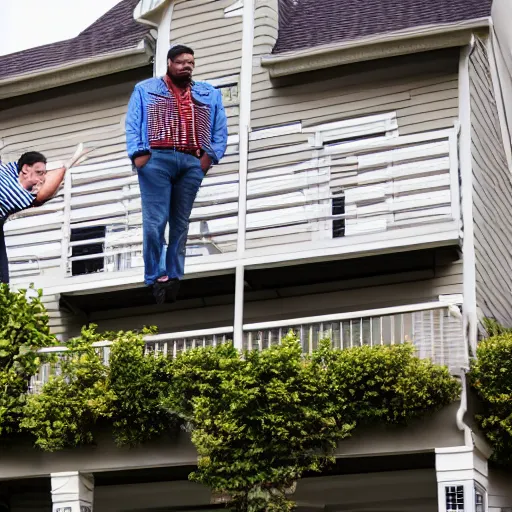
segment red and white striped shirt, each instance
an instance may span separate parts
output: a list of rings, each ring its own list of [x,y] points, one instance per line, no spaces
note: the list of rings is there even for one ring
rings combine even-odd
[[[171,148],[200,156],[201,149],[209,146],[209,108],[205,105],[196,104],[192,97],[190,86],[184,89],[175,86],[166,74],[163,78],[170,93],[170,98],[160,98],[149,106],[148,118],[150,141],[151,148]]]

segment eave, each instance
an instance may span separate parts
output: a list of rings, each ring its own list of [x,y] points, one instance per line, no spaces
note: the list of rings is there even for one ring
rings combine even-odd
[[[262,56],[261,65],[269,70],[270,76],[274,78],[353,63],[441,49],[466,45],[475,31],[489,28],[491,19],[486,17],[467,21],[438,25],[423,26],[396,32],[385,33],[351,41],[347,41],[273,55]]]
[[[14,76],[0,80],[0,99],[4,99],[27,94],[116,73],[140,67],[150,63],[153,55],[153,49],[149,38],[145,38],[135,47],[79,60],[72,61],[62,65],[47,68],[33,72]]]

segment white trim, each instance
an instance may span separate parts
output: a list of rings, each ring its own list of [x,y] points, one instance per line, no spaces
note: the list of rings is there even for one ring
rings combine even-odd
[[[254,141],[261,140],[278,136],[288,135],[301,133],[305,133],[307,131],[302,129],[302,125],[300,121],[282,125],[278,125],[255,130],[250,132],[249,137],[249,141]]]
[[[62,234],[61,257],[60,268],[63,275],[67,275],[68,253],[70,245],[71,231],[70,218],[71,220],[71,207],[72,185],[72,173],[68,170],[65,175],[64,180],[64,185],[63,196],[64,204],[62,224],[61,230]]]
[[[496,46],[499,46],[496,34],[493,26],[491,26],[490,34],[486,44],[486,47],[488,56],[491,75],[491,79],[493,86],[494,95],[498,112],[500,128],[502,136],[502,141],[507,160],[509,171],[512,171],[512,150],[510,132],[510,128],[508,125],[501,85],[500,77],[498,72],[495,51]]]
[[[245,270],[243,264],[236,265],[235,274],[235,297],[234,320],[234,338],[233,340],[235,348],[241,350],[243,347],[243,326],[244,316],[245,276]]]
[[[202,337],[212,335],[217,335],[231,333],[233,332],[233,327],[229,326],[224,327],[208,329],[204,329],[191,331],[185,331],[169,333],[165,333],[154,335],[148,335],[143,338],[147,342],[154,342],[167,341],[179,339],[183,338]]]
[[[214,87],[219,88],[232,85],[238,85],[239,81],[239,77],[238,73],[233,75],[225,76],[217,78],[210,78],[205,81]]]
[[[426,302],[428,303],[413,304],[409,305],[358,311],[338,314],[312,316],[310,317],[294,318],[278,321],[264,322],[248,324],[244,324],[243,329],[245,331],[263,330],[270,329],[292,325],[300,325],[318,323],[335,322],[358,318],[374,317],[431,310],[442,309],[447,309],[450,305],[445,302]]]
[[[155,335],[149,335],[142,337],[146,343],[155,343],[165,341],[180,340],[178,339],[189,338],[202,337],[214,335],[228,334],[233,332],[233,327],[229,326],[217,328],[188,331],[166,333]],[[47,347],[39,349],[37,352],[41,354],[48,353],[56,353],[69,351],[70,349],[65,346],[60,346],[56,347]],[[92,347],[99,348],[110,347],[114,343],[111,341],[101,341],[92,343]]]
[[[396,120],[396,112],[388,112],[390,113],[379,114],[353,118],[344,120],[320,124],[301,129],[303,133],[314,133],[317,131],[327,131],[352,128],[364,124],[371,124],[376,123]]]
[[[425,132],[416,134],[397,137],[384,137],[373,140],[373,139],[357,141],[326,147],[325,154],[334,154],[355,153],[359,151],[363,151],[370,154],[370,149],[375,151],[390,149],[398,149],[403,146],[418,143],[444,139],[448,139],[453,132],[453,128],[429,132]]]
[[[351,41],[346,41],[274,55],[262,56],[261,65],[269,69],[271,77],[277,77],[361,61],[396,56],[418,52],[464,45],[470,40],[472,30],[483,28],[488,28],[490,24],[490,16],[476,19],[459,22],[435,25],[427,25],[405,29],[401,31],[382,33]]]
[[[148,25],[152,27],[158,28],[161,18],[160,12],[164,8],[164,4],[169,0],[141,0],[134,9],[133,14],[133,18],[138,22],[142,24]]]
[[[459,139],[462,201],[463,235],[463,257],[464,333],[467,339],[468,346],[472,349],[474,355],[476,351],[477,335],[476,280],[476,262],[474,242],[473,207],[473,181],[471,139],[471,111],[469,65],[469,60],[474,44],[474,37],[470,44],[461,50],[459,65],[459,105],[460,135]]]
[[[253,62],[254,30],[254,0],[243,0],[243,10],[242,53],[243,57],[241,65],[240,76],[239,117],[239,186],[237,245],[237,259],[242,259],[245,251],[247,219],[247,191],[249,148],[249,138],[251,114]],[[242,329],[243,317],[244,268],[241,263],[236,266],[235,283],[236,296],[235,305],[235,317],[234,346],[241,348],[243,341],[243,333]]]
[[[236,0],[233,4],[229,6],[224,9],[224,16],[227,18],[235,17],[239,16],[243,16],[243,14],[244,0]]]

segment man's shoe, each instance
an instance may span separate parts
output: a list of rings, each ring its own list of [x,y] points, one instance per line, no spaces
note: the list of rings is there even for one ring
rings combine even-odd
[[[175,302],[176,300],[180,285],[180,281],[177,279],[169,279],[168,281],[162,282],[157,281],[153,285],[153,294],[155,298],[157,304],[162,304],[166,302],[171,303]]]
[[[167,284],[168,283],[155,282],[152,287],[153,293],[154,298],[155,298],[157,304],[162,304],[165,302],[166,296],[166,291],[163,285]]]
[[[171,303],[176,302],[180,286],[180,280],[176,279],[170,279],[167,283],[163,283],[168,285],[165,290],[166,297],[165,300],[166,302]]]

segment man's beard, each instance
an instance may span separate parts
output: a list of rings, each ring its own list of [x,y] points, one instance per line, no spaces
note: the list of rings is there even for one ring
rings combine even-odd
[[[181,87],[185,87],[191,84],[192,82],[192,74],[191,74],[187,76],[174,76],[169,73],[169,71],[167,71],[167,75],[176,86]]]

